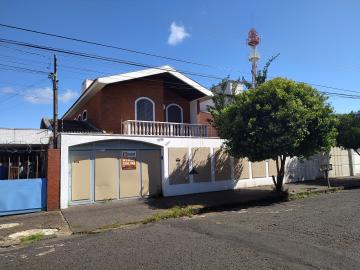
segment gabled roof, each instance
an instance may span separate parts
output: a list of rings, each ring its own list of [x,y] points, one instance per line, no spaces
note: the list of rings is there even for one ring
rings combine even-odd
[[[177,71],[169,65],[159,67],[155,68],[151,68],[133,72],[126,73],[105,77],[100,77],[96,79],[83,91],[81,95],[64,115],[63,118],[68,116],[76,106],[86,99],[87,99],[94,95],[107,85],[109,84],[131,80],[156,75],[163,74],[165,73],[170,74],[185,83],[194,88],[194,90],[199,92],[205,96],[213,96],[212,92],[199,84],[193,80]]]

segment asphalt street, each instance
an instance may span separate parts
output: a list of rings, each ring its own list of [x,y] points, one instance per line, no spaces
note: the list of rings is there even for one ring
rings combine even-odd
[[[23,247],[0,250],[0,269],[159,269],[360,269],[360,189],[331,193],[294,201],[262,206],[211,213],[190,218],[173,219],[145,225],[141,225],[90,235],[77,235],[65,238],[51,239]]]

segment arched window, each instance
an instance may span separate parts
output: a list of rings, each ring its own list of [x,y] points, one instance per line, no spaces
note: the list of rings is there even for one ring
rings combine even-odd
[[[87,120],[87,110],[84,110],[82,114],[82,120],[85,121]]]
[[[146,97],[140,97],[142,98],[138,98],[135,102],[135,118],[136,120],[145,121],[154,121],[155,119],[155,106],[154,102],[150,99]]]
[[[78,121],[81,121],[81,114],[79,114],[77,118]]]
[[[182,107],[176,104],[169,104],[166,109],[166,114],[167,122],[182,123],[183,121],[183,111]]]

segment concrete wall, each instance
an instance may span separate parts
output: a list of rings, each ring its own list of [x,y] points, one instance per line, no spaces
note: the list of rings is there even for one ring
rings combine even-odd
[[[6,128],[0,128],[0,144],[6,145],[10,144],[35,145],[46,145],[49,143],[49,139],[52,135],[52,132],[48,130],[44,129],[28,129]]]

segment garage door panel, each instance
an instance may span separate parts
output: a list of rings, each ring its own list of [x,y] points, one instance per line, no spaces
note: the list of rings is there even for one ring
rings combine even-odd
[[[142,186],[142,196],[157,196],[161,194],[161,154],[160,150],[141,150],[140,153],[141,168]]]
[[[117,189],[119,175],[118,170],[118,159],[116,155],[111,153],[101,153],[96,155],[95,164],[95,200],[101,200],[116,199],[118,196],[118,187]]]
[[[140,180],[140,169],[138,160],[137,160],[139,155],[138,151],[133,151],[136,152],[135,164],[135,168],[125,168],[122,164],[121,159],[122,161],[123,157],[120,158],[120,165],[119,163],[120,169],[120,198],[126,198],[131,197],[140,196],[141,189]],[[130,151],[126,151],[124,152],[128,152]]]
[[[71,200],[74,201],[86,200],[90,200],[91,196],[91,187],[90,183],[91,173],[91,161],[89,155],[75,155],[72,157],[71,172],[71,177],[72,181],[71,186]]]

